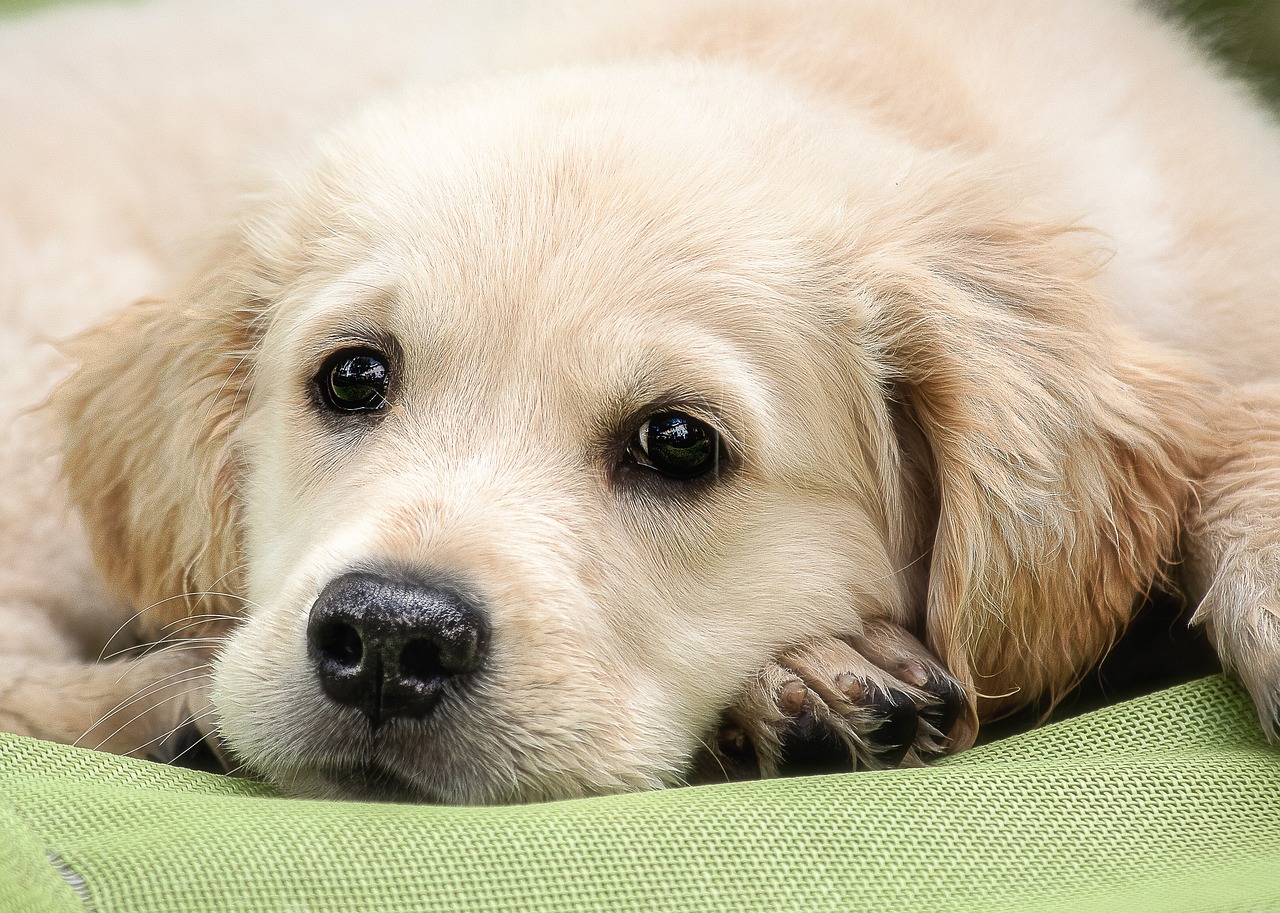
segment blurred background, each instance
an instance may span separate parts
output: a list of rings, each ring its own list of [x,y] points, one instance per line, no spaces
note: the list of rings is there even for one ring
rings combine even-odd
[[[1254,82],[1273,103],[1280,103],[1280,0],[1167,0],[1166,5],[1189,22],[1195,32],[1210,46],[1214,48],[1223,56],[1234,71]]]
[[[1256,84],[1264,95],[1275,104],[1280,104],[1280,0],[1147,0],[1171,10],[1189,23],[1196,34],[1223,56],[1232,70]],[[69,0],[0,0],[0,15],[22,13]],[[358,0],[334,0],[334,2],[358,2]],[[1067,4],[1073,0],[1059,0]]]

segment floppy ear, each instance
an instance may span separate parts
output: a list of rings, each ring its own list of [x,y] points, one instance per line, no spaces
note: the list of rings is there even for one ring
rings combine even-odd
[[[972,200],[958,209],[921,215],[914,241],[878,258],[873,286],[874,330],[907,414],[926,440],[933,471],[933,504],[920,508],[937,512],[928,589],[927,635],[931,646],[957,676],[976,686],[983,715],[1062,695],[1107,650],[1130,617],[1135,604],[1171,562],[1201,462],[1209,386],[1192,371],[1124,332],[1097,287],[1089,234],[992,215]]]
[[[96,560],[107,581],[139,611],[144,629],[155,636],[166,623],[195,614],[239,612],[240,600],[218,595],[238,593],[238,472],[232,440],[245,397],[252,316],[248,308],[228,306],[219,284],[210,282],[181,301],[144,300],[130,307],[112,321],[76,339],[69,348],[80,366],[55,392],[51,404],[63,424],[64,474],[86,525]]]

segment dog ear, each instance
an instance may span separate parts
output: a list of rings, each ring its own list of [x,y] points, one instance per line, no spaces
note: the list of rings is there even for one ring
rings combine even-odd
[[[921,214],[914,242],[866,259],[879,274],[872,281],[873,327],[912,432],[903,439],[925,441],[932,470],[933,504],[920,508],[936,513],[928,587],[927,640],[952,671],[984,696],[983,715],[1063,694],[1108,648],[1125,626],[1136,603],[1172,560],[1203,453],[1209,385],[1187,367],[1138,340],[1119,325],[1100,289],[1090,234],[993,215],[971,202],[966,210]]]
[[[200,614],[237,614],[242,603],[232,595],[238,591],[238,468],[232,440],[243,407],[252,349],[252,308],[229,304],[228,282],[206,279],[176,300],[147,299],[134,304],[110,322],[75,339],[68,348],[80,366],[54,393],[51,404],[63,427],[63,472],[84,522],[99,567],[109,583],[138,610],[143,628],[154,636],[169,622]]]

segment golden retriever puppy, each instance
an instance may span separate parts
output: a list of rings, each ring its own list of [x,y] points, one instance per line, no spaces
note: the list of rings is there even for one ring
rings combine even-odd
[[[68,613],[34,581],[5,605],[32,633],[1,684],[6,727],[137,751],[196,719],[238,762],[299,794],[468,802],[517,801],[666,786],[688,779],[699,757],[773,771],[797,731],[827,729],[867,766],[965,746],[979,719],[1061,693],[1107,650],[1150,588],[1170,583],[1203,600],[1197,614],[1273,729],[1277,703],[1276,540],[1280,524],[1280,391],[1267,387],[1280,341],[1280,133],[1170,27],[1124,2],[738,0],[661,6],[636,15],[547,67],[470,84],[402,90],[325,133],[219,221],[193,266],[74,345],[78,369],[35,420],[56,419],[64,478],[109,593]],[[80,663],[59,628],[96,612],[105,631],[127,619],[140,642],[184,642],[113,664]]]

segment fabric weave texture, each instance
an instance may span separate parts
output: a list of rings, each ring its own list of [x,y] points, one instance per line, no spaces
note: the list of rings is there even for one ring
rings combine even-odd
[[[931,768],[743,783],[513,807],[457,808],[306,801],[281,798],[265,785],[10,736],[0,736],[0,909],[6,913],[129,913],[433,911],[733,911],[982,911],[1280,911],[1280,752],[1266,745],[1244,692],[1216,676],[970,751]]]

